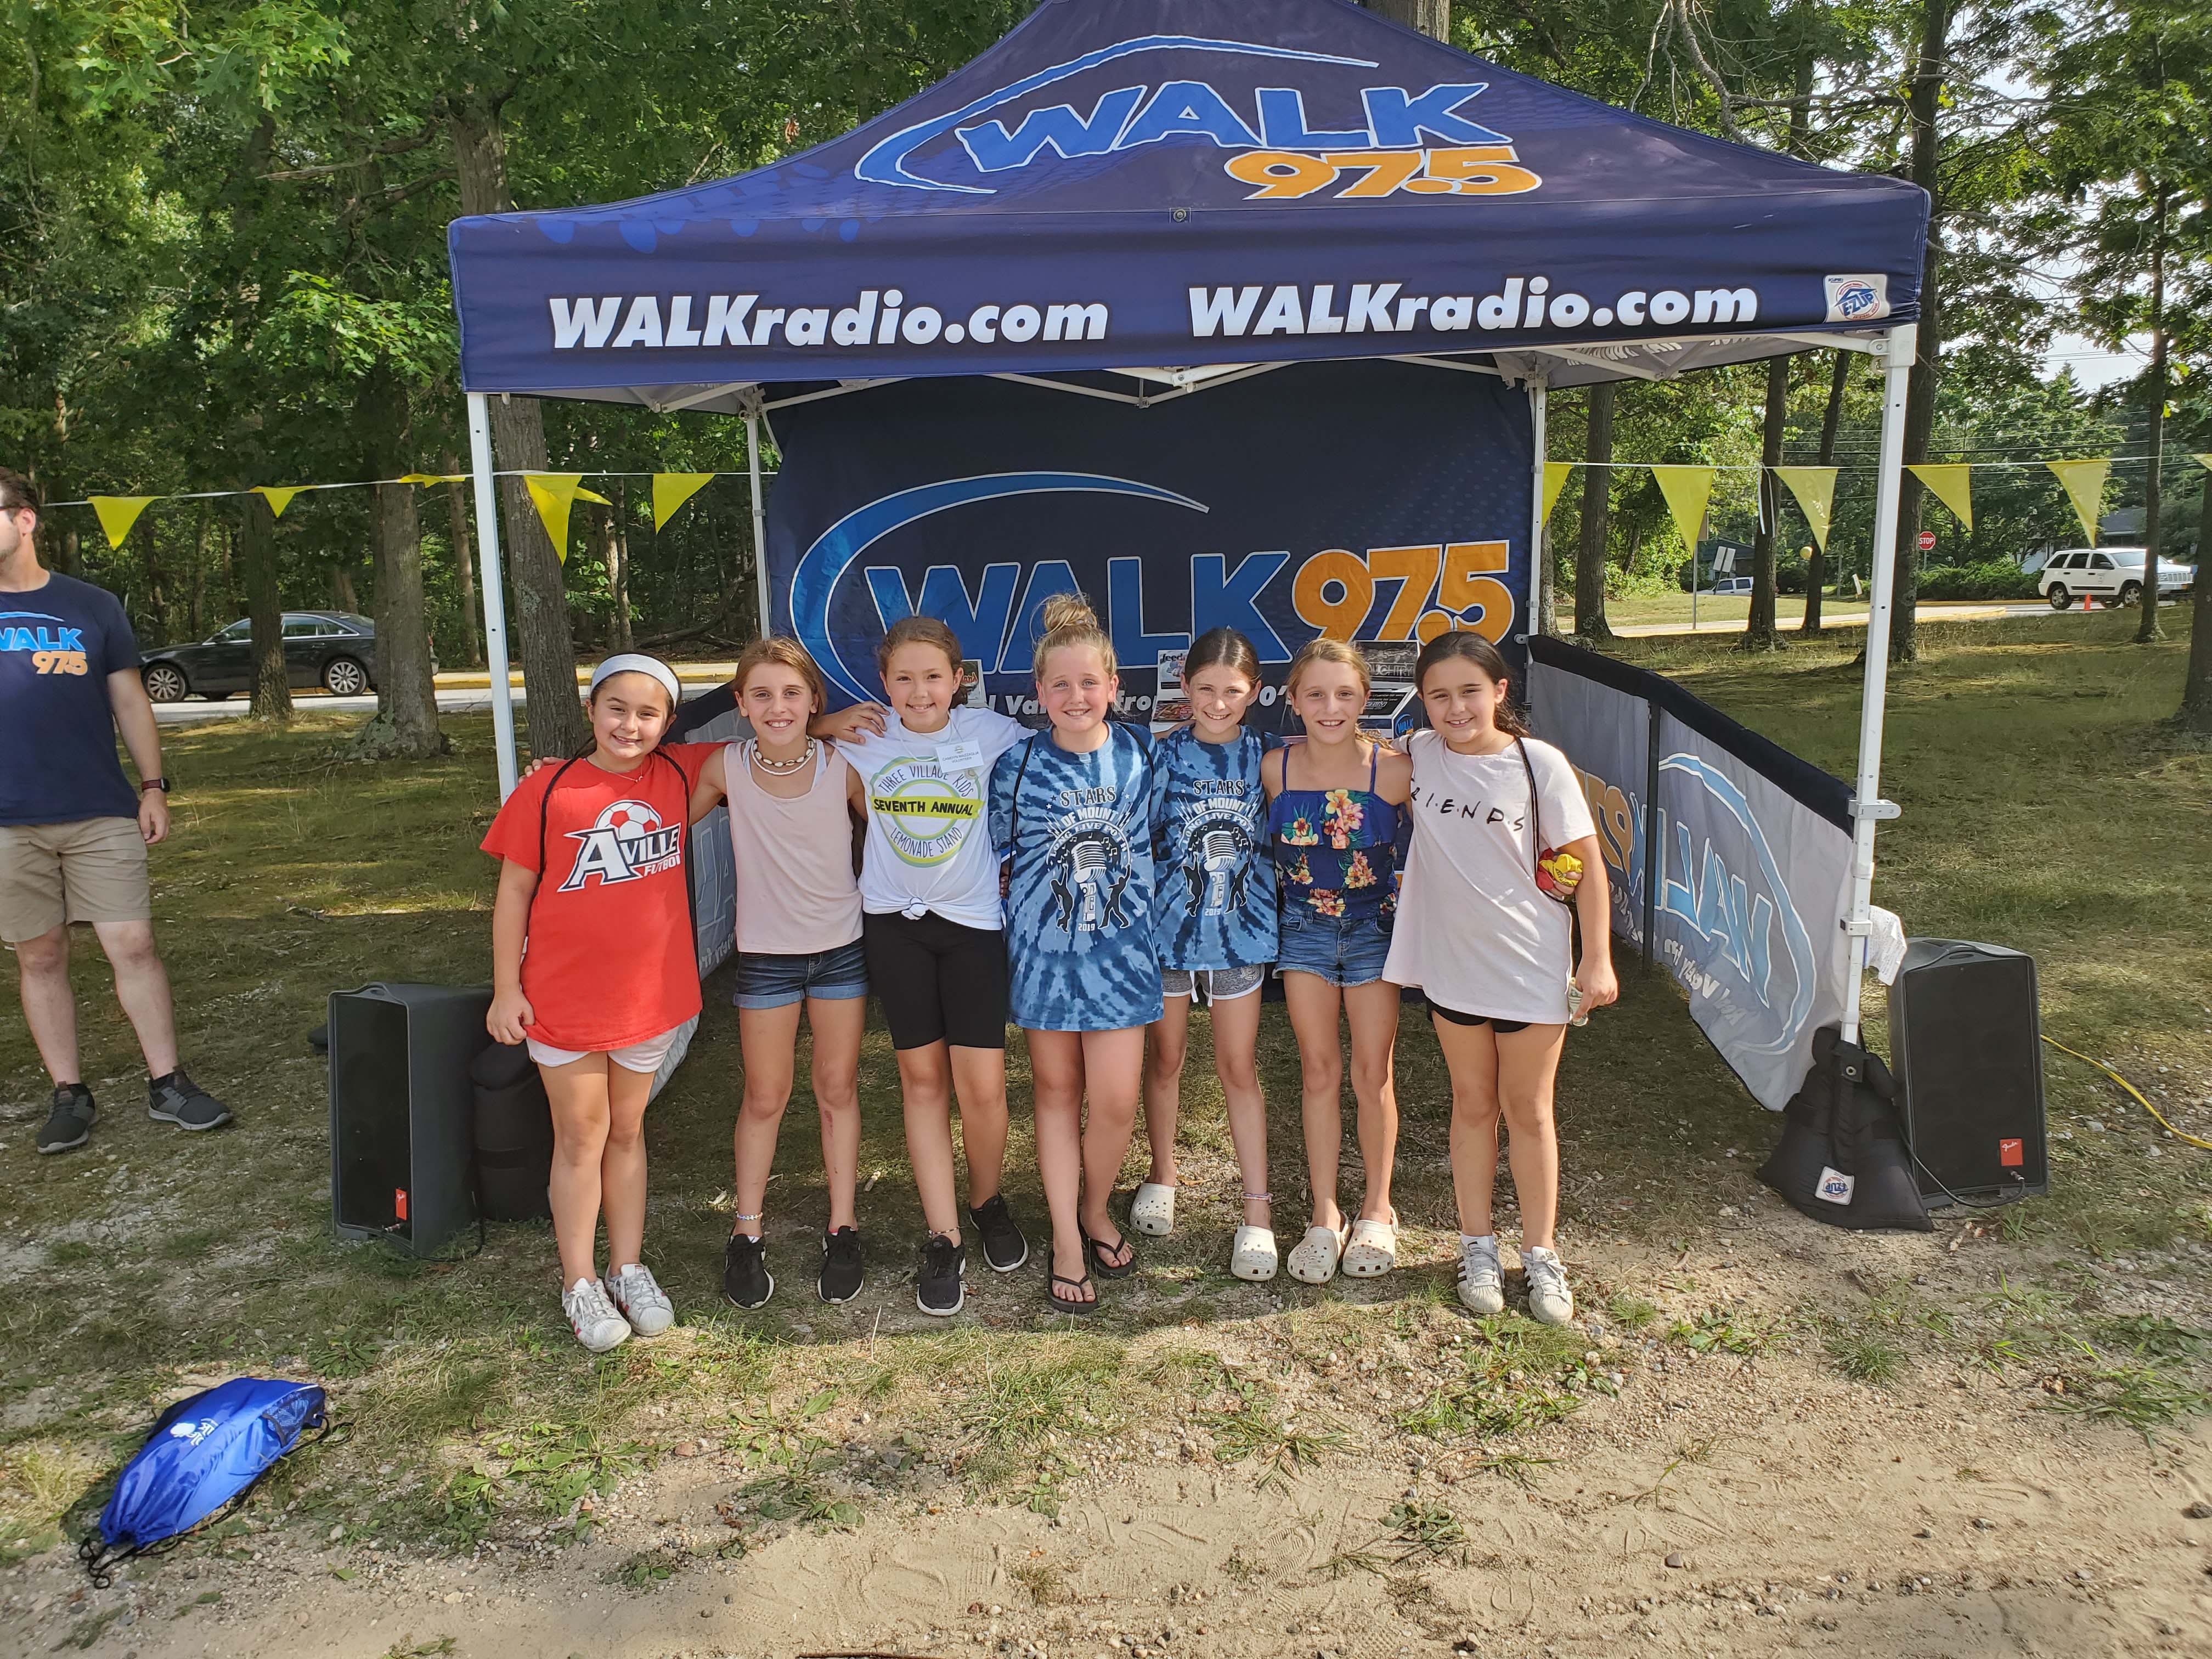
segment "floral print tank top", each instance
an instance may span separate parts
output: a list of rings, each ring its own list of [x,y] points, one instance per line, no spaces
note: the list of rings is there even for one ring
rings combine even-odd
[[[1285,908],[1301,904],[1326,917],[1388,916],[1395,913],[1398,888],[1400,810],[1374,792],[1376,755],[1370,749],[1369,788],[1302,789],[1291,787],[1292,759],[1303,744],[1285,750],[1283,789],[1269,805],[1268,837],[1278,871],[1280,902]]]

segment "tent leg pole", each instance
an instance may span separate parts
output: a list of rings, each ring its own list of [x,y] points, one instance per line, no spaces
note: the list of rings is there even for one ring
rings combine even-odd
[[[1532,416],[1533,479],[1530,551],[1531,576],[1530,596],[1534,615],[1526,620],[1524,631],[1532,635],[1544,632],[1543,621],[1547,611],[1546,597],[1553,581],[1550,560],[1545,556],[1544,516],[1544,489],[1547,455],[1547,386],[1541,378],[1531,381],[1528,391]]]
[[[1884,720],[1908,381],[1917,355],[1917,325],[1905,324],[1888,331],[1869,615],[1866,633],[1859,744],[1854,795],[1854,842],[1847,926],[1850,934],[1849,980],[1844,1001],[1843,1040],[1849,1044],[1859,1042],[1861,987],[1869,957],[1870,901]]]
[[[484,616],[484,639],[489,678],[500,793],[502,802],[514,791],[518,769],[504,601],[495,464],[486,394],[468,393],[467,403],[480,570],[479,581]]]
[[[765,514],[762,482],[757,414],[748,414],[745,418],[747,437],[757,587],[757,619],[759,635],[764,639],[770,635],[770,588],[766,561]]]

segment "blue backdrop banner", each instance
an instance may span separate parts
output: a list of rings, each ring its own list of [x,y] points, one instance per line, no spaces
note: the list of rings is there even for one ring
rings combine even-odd
[[[811,403],[774,416],[781,464],[768,505],[773,626],[806,644],[843,702],[882,696],[874,649],[889,623],[913,611],[942,617],[958,633],[991,708],[1033,716],[1033,648],[1045,599],[1070,589],[1091,595],[1121,658],[1124,716],[1149,720],[1164,657],[1170,674],[1194,635],[1224,623],[1243,630],[1258,647],[1269,681],[1254,723],[1263,730],[1281,726],[1277,685],[1292,653],[1322,632],[1372,644],[1379,683],[1402,684],[1420,641],[1449,627],[1472,627],[1514,650],[1528,614],[1533,453],[1528,395],[1490,376],[1385,362],[1297,365],[1147,407],[981,379],[915,380]]]

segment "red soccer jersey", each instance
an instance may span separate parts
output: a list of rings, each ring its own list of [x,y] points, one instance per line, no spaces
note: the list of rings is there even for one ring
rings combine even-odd
[[[482,842],[483,851],[541,873],[530,913],[520,983],[536,1016],[528,1033],[542,1044],[577,1052],[606,1050],[641,1042],[672,1029],[701,1011],[702,1001],[684,866],[690,789],[718,744],[673,744],[629,774],[607,773],[589,759],[542,769],[520,782]]]

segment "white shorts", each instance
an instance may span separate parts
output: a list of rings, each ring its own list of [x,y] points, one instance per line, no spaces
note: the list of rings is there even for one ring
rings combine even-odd
[[[531,1059],[540,1066],[556,1066],[570,1064],[593,1052],[604,1052],[611,1062],[625,1069],[649,1076],[656,1074],[684,1026],[679,1026],[638,1043],[605,1051],[566,1051],[529,1039],[526,1044]]]
[[[1261,990],[1267,975],[1266,963],[1217,969],[1182,970],[1162,968],[1163,995],[1170,998],[1193,998],[1194,990],[1202,992],[1203,1000],[1208,1004],[1237,1000]]]

